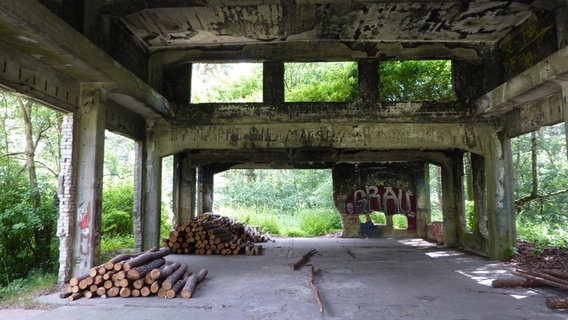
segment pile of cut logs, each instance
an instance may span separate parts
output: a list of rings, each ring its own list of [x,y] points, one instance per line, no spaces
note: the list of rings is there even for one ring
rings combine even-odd
[[[186,264],[181,263],[168,263],[163,259],[171,252],[169,248],[154,248],[148,251],[137,254],[125,254],[117,256],[103,264],[93,268],[86,274],[72,278],[65,290],[59,297],[73,301],[83,297],[88,298],[99,297],[138,297],[157,296],[161,298],[174,298],[179,294],[184,298],[191,298],[195,291],[196,286],[207,276],[207,269],[202,269],[196,274],[192,274]]]
[[[568,272],[563,271],[546,269],[532,270],[517,268],[516,272],[512,273],[522,278],[514,279],[497,279],[492,282],[492,286],[496,288],[511,287],[521,287],[525,288],[530,287],[551,287],[564,290],[568,290]],[[554,309],[564,309],[568,308],[568,298],[547,298],[546,303],[547,307]]]
[[[164,245],[169,248],[173,253],[188,254],[216,254],[227,255],[231,254],[236,255],[242,253],[249,255],[257,255],[262,253],[262,246],[254,243],[269,241],[268,235],[262,235],[254,228],[245,225],[230,218],[206,213],[208,214],[201,214],[194,220],[174,228],[169,234],[169,238],[163,239]]]

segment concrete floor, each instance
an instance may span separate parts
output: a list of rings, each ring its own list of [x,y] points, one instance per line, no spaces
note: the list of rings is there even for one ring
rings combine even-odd
[[[545,306],[545,297],[567,296],[565,293],[549,289],[495,289],[490,286],[492,279],[510,277],[511,268],[500,263],[442,247],[417,239],[398,240],[390,239],[347,239],[335,238],[295,239],[279,239],[274,243],[267,243],[263,256],[213,256],[169,255],[168,260],[186,262],[194,272],[207,267],[210,273],[191,299],[126,298],[82,299],[72,302],[61,299],[55,294],[39,298],[39,302],[52,304],[54,309],[46,311],[20,312],[0,310],[0,320],[7,319],[83,319],[181,320],[194,319],[401,319],[499,319],[568,319],[568,310],[553,311]],[[291,264],[310,249],[317,249],[319,253],[310,259],[316,269],[315,283],[319,289],[325,310],[321,315],[311,290],[308,286],[308,269],[291,270]]]

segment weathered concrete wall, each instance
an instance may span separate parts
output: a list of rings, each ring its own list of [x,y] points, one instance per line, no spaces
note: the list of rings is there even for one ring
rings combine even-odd
[[[333,167],[334,203],[342,219],[343,237],[416,237],[418,233],[417,226],[417,191],[418,177],[423,175],[424,165],[420,163],[410,163],[386,164],[339,164]],[[407,229],[403,230],[393,228],[392,215],[401,214],[407,218]],[[375,225],[371,220],[369,214],[374,211],[384,212],[386,217],[386,225]],[[360,215],[366,215],[366,223],[360,222]]]

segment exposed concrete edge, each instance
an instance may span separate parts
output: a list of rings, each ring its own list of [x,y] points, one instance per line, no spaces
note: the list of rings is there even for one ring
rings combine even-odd
[[[476,100],[475,105],[475,114],[483,116],[494,116],[503,114],[509,112],[514,108],[529,102],[533,102],[551,95],[553,92],[562,90],[562,83],[568,83],[568,65],[566,62],[568,59],[568,46],[566,46],[521,73],[510,80],[503,84]]]
[[[36,58],[38,62],[48,65],[60,72],[69,76],[79,82],[95,82],[102,83],[116,102],[121,103],[125,107],[146,118],[157,118],[170,116],[170,110],[168,100],[92,43],[80,33],[71,27],[37,1],[31,0],[18,0],[0,8],[0,36],[5,42],[26,54]]]

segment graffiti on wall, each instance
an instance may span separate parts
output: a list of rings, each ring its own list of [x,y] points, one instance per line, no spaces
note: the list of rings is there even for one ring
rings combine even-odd
[[[379,211],[383,212],[387,215],[402,214],[406,215],[408,222],[408,230],[416,230],[416,197],[410,192],[395,187],[387,186],[377,186],[369,185],[356,190],[349,195],[345,204],[346,212],[349,215],[358,215],[373,211]]]
[[[80,233],[79,246],[79,251],[82,256],[88,257],[91,251],[91,232],[90,228],[91,212],[91,205],[89,202],[85,207],[80,210],[79,215],[79,220],[78,224]]]

